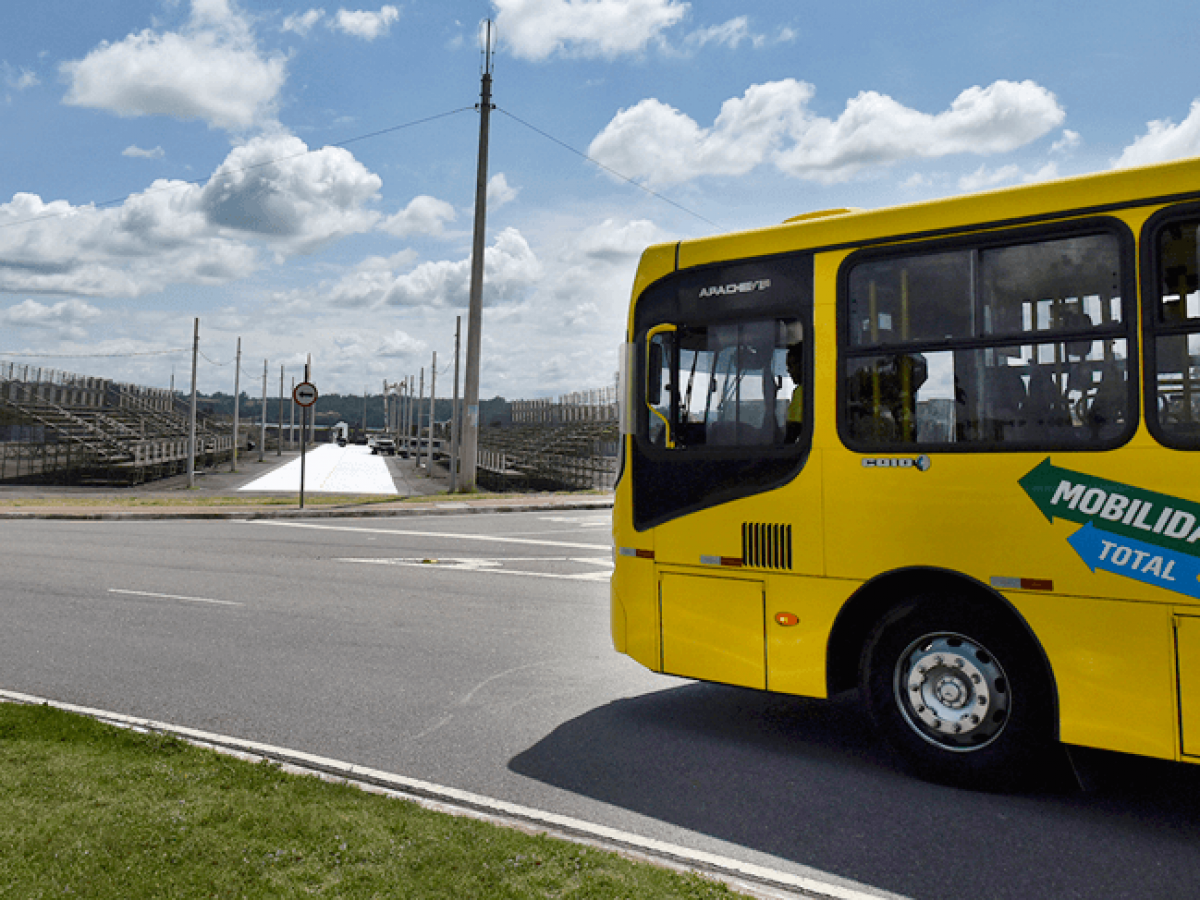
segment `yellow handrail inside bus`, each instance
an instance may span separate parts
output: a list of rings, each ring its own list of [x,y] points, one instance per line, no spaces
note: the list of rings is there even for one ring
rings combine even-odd
[[[662,420],[665,430],[665,448],[674,449],[675,445],[671,432],[670,421],[651,402],[649,395],[649,387],[653,380],[649,377],[650,361],[650,353],[654,338],[660,334],[677,331],[677,326],[670,323],[662,323],[650,329],[646,335],[647,357],[647,375],[646,380],[647,392],[643,400],[649,411]]]

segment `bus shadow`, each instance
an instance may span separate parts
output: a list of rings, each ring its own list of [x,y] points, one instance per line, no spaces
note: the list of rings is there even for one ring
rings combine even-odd
[[[518,774],[692,831],[909,896],[960,898],[965,883],[1003,884],[993,897],[1066,896],[1085,889],[1090,897],[1181,896],[1179,890],[1200,891],[1200,768],[1112,754],[1074,754],[1087,790],[1080,790],[1067,767],[1040,793],[1005,795],[960,790],[924,783],[899,770],[872,731],[854,693],[822,702],[707,684],[693,684],[609,703],[566,723],[510,761],[509,768]],[[1046,894],[1048,877],[1058,888]]]

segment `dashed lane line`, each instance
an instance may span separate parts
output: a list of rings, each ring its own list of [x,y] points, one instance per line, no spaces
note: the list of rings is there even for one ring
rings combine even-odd
[[[109,588],[108,593],[113,594],[135,596],[148,598],[231,606],[240,606],[245,605],[239,602],[207,598],[184,596],[152,592]]]

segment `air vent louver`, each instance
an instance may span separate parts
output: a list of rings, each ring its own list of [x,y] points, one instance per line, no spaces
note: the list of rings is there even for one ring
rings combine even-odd
[[[744,523],[742,527],[743,565],[750,567],[791,570],[793,565],[792,548],[792,528],[790,524],[766,523]]]

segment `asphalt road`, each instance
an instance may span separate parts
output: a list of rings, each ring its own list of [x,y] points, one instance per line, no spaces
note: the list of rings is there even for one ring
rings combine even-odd
[[[1200,768],[1094,753],[1081,758],[1092,789],[1082,793],[1067,783],[1038,793],[1005,797],[925,785],[894,769],[851,695],[822,703],[656,676],[612,651],[608,634],[607,577],[611,564],[607,513],[563,512],[314,521],[2,521],[4,576],[0,585],[0,688],[280,745],[417,778],[798,874],[820,871],[912,898],[1193,898],[1200,895]]]

